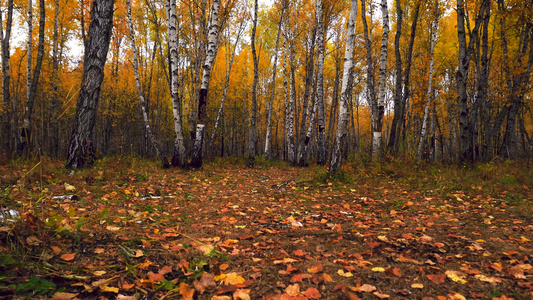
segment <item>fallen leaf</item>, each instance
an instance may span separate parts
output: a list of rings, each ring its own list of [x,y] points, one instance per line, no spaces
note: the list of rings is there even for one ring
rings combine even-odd
[[[466,298],[460,294],[454,292],[453,294],[449,294],[448,297],[449,300],[466,300]]]
[[[333,282],[333,280],[331,276],[326,273],[323,274],[324,280],[326,282]]]
[[[172,266],[163,266],[158,272],[159,274],[164,275],[172,272]]]
[[[297,256],[302,257],[306,255],[307,253],[299,249],[294,251],[293,250],[293,254]]]
[[[223,271],[224,271],[229,268],[229,265],[227,264],[221,264],[219,267],[220,270]]]
[[[381,267],[375,267],[371,269],[372,271],[377,272],[385,272],[385,268]]]
[[[387,294],[383,294],[376,291],[377,292],[372,293],[376,296],[382,299],[385,299],[391,297]]]
[[[310,287],[304,293],[303,291],[304,296],[305,296],[310,299],[320,299],[322,297],[320,293],[316,288]]]
[[[187,284],[182,282],[179,287],[179,293],[182,295],[182,299],[187,300],[193,300],[193,296],[195,292],[194,288],[193,288]]]
[[[458,271],[449,270],[445,272],[448,278],[455,282],[459,282],[463,284],[464,284],[467,282],[464,278],[466,277],[463,273]]]
[[[133,257],[138,258],[143,256],[144,254],[142,250],[139,249],[135,251],[132,255]]]
[[[241,284],[245,282],[245,279],[237,274],[236,272],[231,272],[233,273],[224,274],[227,276],[223,279],[226,285],[232,284],[231,285]]]
[[[312,273],[310,274],[315,274],[321,272],[322,272],[323,268],[324,267],[320,264],[321,265],[314,265],[311,267],[307,269],[307,272]]]
[[[488,282],[492,284],[499,283],[501,282],[501,279],[494,277],[488,277],[484,275],[480,274],[481,275],[475,275],[475,278],[479,280],[484,282]]]
[[[65,254],[61,255],[61,259],[65,260],[66,261],[72,261],[75,257],[76,254],[74,253],[70,253],[72,254]]]
[[[424,285],[420,283],[413,283],[411,286],[411,288],[422,289],[424,288]]]
[[[26,238],[26,243],[27,241],[28,245],[33,246],[37,246],[41,243],[41,239],[40,241],[36,236],[30,236]]]
[[[93,276],[94,275],[98,277],[103,275],[107,273],[106,271],[100,270],[102,271],[97,271],[93,272]]]
[[[206,291],[211,291],[215,289],[216,287],[216,282],[215,282],[213,274],[209,273],[205,273],[198,279],[200,280],[196,280],[193,282],[194,286],[199,293],[202,294]]]
[[[531,240],[523,236],[521,236],[521,240],[524,242],[531,242]]]
[[[148,279],[155,283],[161,282],[165,280],[165,278],[162,274],[150,272],[148,272]]]
[[[52,252],[53,250],[54,255],[59,255],[61,253],[61,249],[59,247],[55,246],[51,246]]]
[[[338,275],[339,275],[343,277],[353,277],[353,274],[350,272],[344,272],[344,270],[340,269],[337,271]]]
[[[69,300],[75,298],[78,294],[62,292],[56,292],[58,293],[54,293],[50,299],[51,300]]]
[[[250,300],[250,294],[249,296],[250,290],[248,289],[237,289],[233,294],[233,299],[236,300]]]
[[[138,298],[134,295],[128,296],[120,294],[118,294],[116,298],[116,300],[135,300]]]
[[[102,292],[108,292],[117,293],[119,292],[119,288],[115,287],[111,287],[106,285],[100,285],[99,287]]]
[[[292,285],[290,285],[285,289],[285,293],[290,296],[295,297],[299,295],[300,293],[300,287],[298,283]]]
[[[447,275],[445,274],[428,274],[426,275],[429,280],[436,284],[439,284],[444,283]]]
[[[367,284],[364,284],[358,288],[359,291],[364,292],[369,292],[369,293],[374,291],[378,289],[375,286]]]
[[[210,299],[213,300],[231,300],[231,296],[227,296],[223,295],[224,296],[214,296]]]
[[[117,226],[111,225],[110,225],[105,228],[109,231],[115,232],[113,231],[118,231],[122,228]]]

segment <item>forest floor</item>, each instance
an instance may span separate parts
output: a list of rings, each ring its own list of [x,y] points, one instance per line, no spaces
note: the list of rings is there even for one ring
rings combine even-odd
[[[235,161],[209,163],[200,171],[162,169],[152,162],[134,158],[109,158],[99,161],[94,168],[74,172],[64,169],[62,161],[12,162],[0,166],[0,204],[19,212],[20,220],[0,222],[0,298],[21,299],[380,299],[533,299],[533,169],[526,163],[496,162],[465,167],[396,160],[377,164],[350,164],[335,178],[328,178],[325,167],[296,168],[281,164],[262,163],[252,170]]]

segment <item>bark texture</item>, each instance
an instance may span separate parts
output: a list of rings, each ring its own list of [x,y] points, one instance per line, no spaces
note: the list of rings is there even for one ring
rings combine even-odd
[[[257,120],[257,86],[259,78],[258,60],[255,42],[257,26],[258,8],[258,0],[255,0],[254,3],[253,20],[253,24],[251,38],[251,45],[254,68],[254,77],[252,87],[252,103],[250,125],[248,147],[248,167],[253,167],[255,163],[256,148],[257,130],[256,124]]]
[[[353,77],[353,52],[355,40],[355,24],[357,13],[357,0],[351,0],[350,14],[347,26],[347,34],[344,61],[340,103],[339,104],[339,109],[338,122],[335,140],[332,151],[329,169],[329,174],[334,174],[339,170],[342,165],[343,151],[347,138],[350,113],[348,102],[351,96],[352,83]]]
[[[84,66],[82,84],[77,104],[75,119],[69,146],[66,167],[76,169],[91,166],[94,162],[95,155],[94,140],[94,129],[95,125],[101,86],[104,76],[104,68],[109,47],[113,24],[114,0],[94,0],[91,12],[91,22],[88,32],[88,39],[85,50]]]

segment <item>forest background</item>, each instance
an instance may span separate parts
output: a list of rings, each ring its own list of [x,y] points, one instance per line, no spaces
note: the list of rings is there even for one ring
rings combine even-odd
[[[128,25],[128,3],[118,0],[114,5],[113,28],[91,141],[97,155],[132,154],[148,157],[157,156],[156,145],[160,144],[160,157],[176,152],[176,114],[172,106],[178,103],[186,154],[191,152],[199,123],[205,124],[204,158],[257,155],[290,161],[294,164],[305,165],[310,161],[325,164],[335,141],[339,117],[348,122],[342,142],[342,157],[397,155],[448,161],[488,161],[497,156],[512,159],[530,157],[533,149],[533,115],[531,109],[531,69],[533,62],[533,5],[528,1],[508,0],[488,1],[381,1],[277,1],[261,5],[255,14],[253,2],[237,0],[214,1],[202,0],[176,1],[176,32],[169,31],[168,1],[131,1],[131,29]],[[5,157],[33,152],[63,159],[68,153],[84,67],[77,43],[87,46],[92,4],[91,0],[17,1],[1,2],[3,95],[0,110],[1,126],[0,149]],[[203,120],[199,120],[201,94],[209,53],[210,33],[215,33],[213,61],[207,83],[208,91]],[[177,73],[170,72],[170,33],[177,37]],[[343,73],[347,45],[353,46],[352,65],[343,91]],[[347,21],[354,4],[356,12],[353,43],[348,42]],[[171,97],[172,77],[177,81],[177,99]],[[136,89],[135,68],[138,72],[139,94]],[[214,29],[213,12],[219,10]],[[148,119],[143,121],[143,105]],[[342,114],[343,102],[347,110]]]

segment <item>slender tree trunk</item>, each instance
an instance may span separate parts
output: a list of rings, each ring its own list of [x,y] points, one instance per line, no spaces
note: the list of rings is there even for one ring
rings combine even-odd
[[[219,22],[220,0],[213,0],[211,14],[208,31],[208,43],[205,62],[203,68],[202,82],[198,102],[198,115],[195,138],[193,146],[193,151],[192,155],[191,166],[195,168],[200,168],[203,163],[202,157],[203,151],[203,146],[204,132],[207,115],[206,108],[207,110],[207,97],[212,66],[213,66],[217,51],[217,45],[219,29]]]
[[[52,66],[53,72],[51,82],[52,95],[51,104],[51,110],[50,131],[49,135],[50,143],[50,152],[51,157],[59,157],[59,131],[57,113],[59,106],[59,55],[58,51],[59,45],[59,0],[55,0],[55,14],[54,21],[53,38],[52,61]]]
[[[278,31],[277,33],[275,50],[273,67],[271,85],[271,92],[269,104],[267,108],[267,125],[265,141],[265,157],[269,159],[273,158],[272,157],[271,148],[272,141],[271,143],[271,128],[272,110],[273,102],[275,94],[277,66],[278,57],[281,32],[283,21],[284,16],[287,4],[287,0],[283,0],[282,5],[282,9],[278,26]]]
[[[306,142],[307,130],[307,120],[311,118],[311,112],[313,107],[310,103],[311,88],[314,82],[314,69],[314,51],[316,44],[316,27],[313,27],[312,31],[310,44],[307,50],[306,65],[306,73],[304,90],[303,101],[302,113],[302,117],[299,128],[299,142],[297,152],[297,164],[301,166],[306,166],[305,157],[307,156],[306,149],[307,144],[309,141]]]
[[[141,106],[141,110],[143,118],[145,129],[150,141],[156,150],[157,154],[160,158],[162,163],[163,168],[168,168],[170,165],[166,156],[158,141],[157,141],[149,123],[148,115],[146,109],[146,103],[143,91],[142,92],[138,71],[139,65],[137,55],[137,50],[135,42],[135,35],[132,21],[131,10],[131,0],[126,0],[129,32],[129,36],[131,41],[131,45],[133,54],[133,63],[134,75],[137,89],[137,93],[140,101]]]
[[[258,61],[255,42],[257,26],[258,10],[258,0],[255,0],[254,3],[253,20],[253,24],[251,38],[251,45],[254,68],[254,78],[252,86],[252,108],[251,113],[249,137],[248,150],[248,166],[253,167],[255,163],[257,132],[256,121],[257,123],[257,86],[259,78]]]
[[[403,82],[402,67],[402,61],[400,49],[400,43],[403,19],[403,12],[401,8],[400,0],[396,0],[396,12],[397,18],[396,23],[396,27],[395,44],[394,44],[396,63],[395,65],[396,69],[396,81],[395,85],[394,106],[394,116],[392,121],[390,134],[388,146],[392,152],[396,152],[397,140],[398,133],[399,129],[400,117],[402,113],[402,86]]]
[[[296,109],[296,93],[295,70],[296,68],[294,60],[295,60],[295,45],[291,45],[289,57],[290,71],[289,104],[290,110],[288,128],[288,152],[289,160],[293,165],[296,164],[296,158],[295,135],[296,130],[295,129],[296,119],[295,121]]]
[[[383,24],[383,29],[381,49],[380,66],[379,72],[380,74],[378,90],[377,108],[375,120],[374,124],[372,148],[372,158],[375,160],[381,156],[381,149],[383,125],[385,103],[386,85],[386,74],[387,60],[388,48],[389,22],[387,0],[382,0],[381,5],[381,9]]]
[[[171,163],[173,166],[182,167],[186,166],[186,153],[182,125],[182,100],[179,94],[179,88],[178,65],[179,61],[178,52],[177,25],[176,6],[175,1],[167,0],[166,4],[168,28],[168,41],[170,70],[169,74],[170,80],[170,91],[172,100],[174,127],[174,148]]]
[[[367,76],[366,81],[368,100],[370,108],[372,121],[372,127],[374,130],[378,108],[376,95],[375,92],[375,83],[374,68],[372,54],[372,47],[369,32],[368,24],[366,18],[366,0],[361,0],[361,8],[363,28],[365,44],[366,51],[367,69]]]
[[[7,6],[7,16],[5,34],[3,28],[3,12],[0,12],[0,38],[1,46],[2,68],[2,81],[3,85],[2,90],[2,106],[7,107],[12,100],[10,96],[10,41],[13,17],[13,0],[9,0]],[[0,128],[2,135],[2,144],[9,144],[8,140],[3,140],[10,137],[12,132],[11,132],[9,124],[9,117],[7,109],[0,118],[2,122],[2,128]],[[11,123],[15,123],[13,119]]]
[[[433,100],[433,84],[434,62],[434,53],[435,45],[437,41],[438,30],[439,14],[439,4],[438,0],[435,0],[434,4],[435,8],[435,18],[431,25],[431,32],[430,34],[431,38],[429,56],[430,54],[430,59],[428,81],[427,100],[425,105],[421,131],[418,145],[417,158],[421,159],[422,157],[427,130],[427,126],[429,115],[430,106]]]
[[[324,39],[325,31],[322,10],[323,12],[322,1],[320,0],[316,0],[317,30],[317,50],[318,54],[317,79],[317,95],[316,99],[318,111],[318,117],[317,121],[318,129],[318,152],[317,163],[323,166],[326,162],[326,150],[325,129],[324,94],[324,75],[323,77],[324,69]]]
[[[351,98],[353,63],[353,54],[355,39],[355,27],[357,12],[357,0],[351,0],[350,14],[347,27],[347,38],[346,42],[341,93],[341,97],[339,105],[339,112],[336,136],[332,152],[329,169],[329,174],[334,174],[339,170],[342,165],[343,151],[345,145],[348,132],[349,118],[349,109],[348,105],[350,96]]]
[[[66,167],[75,169],[90,166],[94,163],[94,159],[95,149],[93,144],[94,138],[94,130],[100,93],[100,89],[104,76],[104,68],[109,47],[113,26],[114,0],[94,0],[91,12],[91,22],[88,32],[88,40],[85,50],[84,67],[82,83],[75,116],[74,125],[69,146]]]

